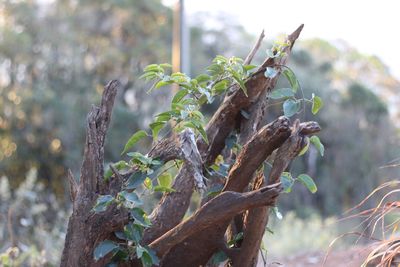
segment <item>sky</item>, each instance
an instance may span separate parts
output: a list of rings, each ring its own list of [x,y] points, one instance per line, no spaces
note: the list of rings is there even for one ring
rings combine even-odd
[[[392,0],[337,0],[333,1],[319,0],[294,0],[278,1],[256,0],[237,1],[231,0],[185,0],[185,6],[187,17],[190,21],[190,15],[199,11],[214,12],[224,12],[244,26],[247,31],[257,35],[264,29],[267,38],[273,39],[277,35],[281,33],[290,33],[302,23],[306,24],[300,37],[304,39],[318,37],[330,41],[343,40],[364,54],[379,56],[397,78],[400,79],[400,25],[400,1]],[[174,0],[165,0],[166,4],[174,3]]]

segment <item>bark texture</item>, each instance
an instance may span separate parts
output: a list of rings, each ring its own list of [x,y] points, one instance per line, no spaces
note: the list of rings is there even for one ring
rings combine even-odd
[[[255,266],[263,233],[268,220],[269,207],[274,205],[281,191],[279,180],[280,176],[304,145],[304,138],[320,130],[319,125],[314,122],[301,123],[297,120],[292,124],[288,118],[280,117],[266,125],[262,125],[269,92],[273,90],[281,71],[281,67],[286,64],[292,48],[302,29],[302,25],[287,38],[291,45],[284,48],[284,56],[280,57],[266,58],[262,65],[244,82],[249,95],[246,97],[237,84],[233,86],[207,125],[208,145],[201,139],[195,140],[193,132],[187,131],[178,136],[171,136],[160,141],[149,151],[148,155],[166,161],[180,159],[184,162],[172,185],[174,192],[164,194],[150,216],[152,227],[145,230],[141,245],[149,245],[157,254],[161,261],[159,266],[205,266],[215,252],[222,250],[230,259],[234,266]],[[103,213],[95,214],[91,211],[98,196],[106,194],[114,195],[121,190],[123,184],[129,176],[138,170],[132,169],[127,173],[121,174],[113,168],[113,178],[108,181],[103,180],[104,142],[111,117],[112,108],[117,90],[120,86],[119,81],[113,81],[105,86],[100,107],[93,106],[88,116],[84,157],[78,184],[70,171],[68,175],[73,209],[69,222],[61,266],[105,266],[107,258],[96,263],[93,258],[93,251],[97,244],[105,239],[113,239],[113,232],[121,229],[129,221],[128,212],[112,205]],[[225,148],[225,140],[234,130],[239,132],[239,142],[244,146],[237,157],[230,159],[233,163],[227,177],[219,180],[225,182],[222,192],[215,198],[204,196],[201,207],[185,221],[183,218],[188,208],[193,191],[197,189],[201,191],[206,188],[203,177],[204,168],[210,166]],[[242,230],[245,238],[232,249],[227,246],[226,233],[231,221],[235,221],[235,229],[230,229],[231,234]],[[268,180],[265,181],[263,172],[259,170],[261,165],[276,150],[276,156]],[[256,44],[247,57],[244,63],[249,64],[256,53],[264,37],[263,31]],[[279,73],[273,78],[267,78],[264,74],[267,67],[274,67]],[[139,261],[131,261],[128,266],[141,266]],[[250,116],[246,119],[240,114],[245,110]]]

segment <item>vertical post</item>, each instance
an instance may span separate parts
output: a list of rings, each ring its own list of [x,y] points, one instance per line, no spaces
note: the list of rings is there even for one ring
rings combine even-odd
[[[186,9],[185,5],[184,0],[180,0],[181,12],[181,71],[185,73],[190,76],[190,58],[189,53],[190,55],[190,35],[186,14]]]
[[[179,0],[174,4],[173,13],[173,35],[172,54],[172,58],[173,72],[183,72],[190,76],[189,50],[189,34],[187,25],[186,20],[184,6],[184,0]],[[178,88],[174,88],[174,92],[178,90]]]
[[[179,0],[174,4],[173,11],[173,31],[172,52],[172,60],[173,72],[177,72],[181,71],[181,1]]]

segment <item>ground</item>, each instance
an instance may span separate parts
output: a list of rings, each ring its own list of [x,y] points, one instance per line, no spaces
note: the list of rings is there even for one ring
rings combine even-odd
[[[371,251],[371,246],[366,246],[364,247],[358,246],[342,251],[336,251],[329,253],[326,263],[323,265],[324,257],[325,259],[326,252],[321,252],[309,253],[288,257],[279,261],[269,263],[268,267],[278,267],[282,266],[287,267],[322,267],[320,266],[329,267],[360,267]],[[263,267],[262,260],[258,267]]]

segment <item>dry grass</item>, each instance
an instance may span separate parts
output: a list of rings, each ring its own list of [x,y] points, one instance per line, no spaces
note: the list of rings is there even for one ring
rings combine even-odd
[[[362,222],[358,226],[358,228],[364,225],[362,232],[351,232],[341,235],[331,242],[328,252],[325,258],[325,262],[334,243],[339,239],[349,235],[357,235],[358,237],[357,241],[362,237],[377,241],[373,244],[373,248],[361,266],[362,267],[372,266],[383,267],[400,266],[400,237],[399,233],[400,219],[400,201],[394,200],[392,199],[399,199],[395,197],[400,191],[400,181],[397,180],[385,183],[380,186],[373,191],[357,205],[344,214],[349,214],[357,209],[362,209],[363,205],[374,195],[378,193],[384,194],[375,208],[364,210],[355,214],[349,215],[342,219],[343,220],[358,218],[362,218]],[[376,235],[380,231],[379,238],[374,238],[373,235]],[[386,222],[386,219],[390,217],[392,222]],[[366,234],[369,229],[370,233]]]

